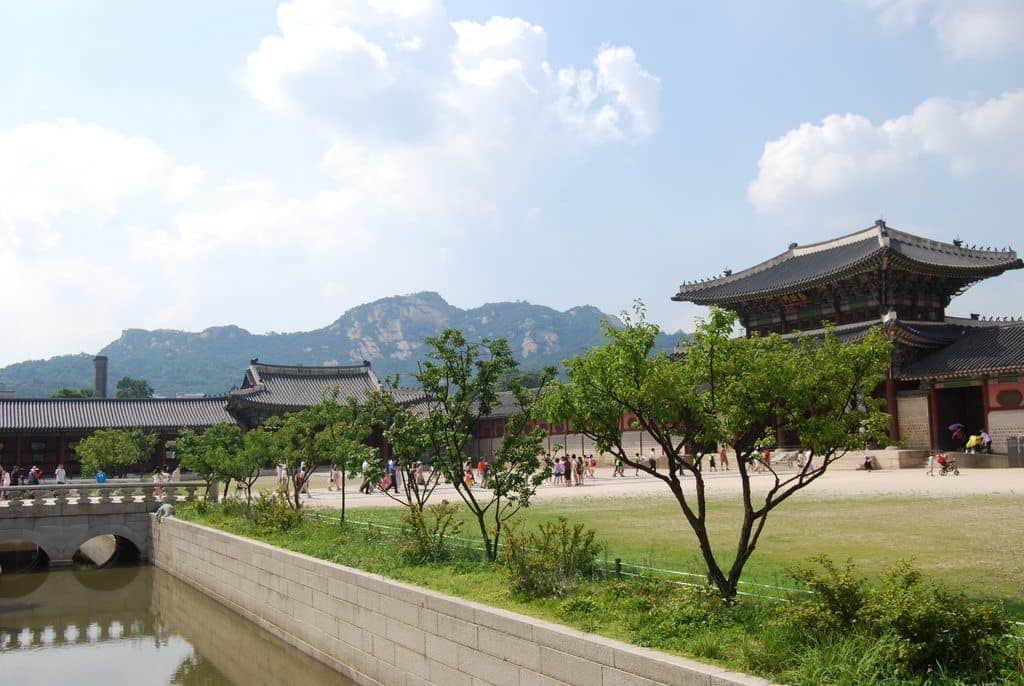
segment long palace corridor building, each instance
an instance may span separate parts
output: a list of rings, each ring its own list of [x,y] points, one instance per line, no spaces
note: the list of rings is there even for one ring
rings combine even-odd
[[[973,433],[987,427],[997,451],[1006,452],[1009,437],[1024,435],[1024,321],[986,319],[977,314],[955,318],[945,312],[952,299],[974,283],[1024,266],[1014,250],[965,247],[960,239],[947,243],[919,237],[888,227],[882,219],[866,230],[811,245],[790,244],[788,251],[747,269],[680,286],[673,300],[719,306],[736,312],[748,335],[776,333],[786,336],[821,334],[827,322],[842,340],[854,341],[873,327],[882,327],[895,346],[883,392],[893,418],[889,438],[907,448],[953,448],[947,426],[960,421]]]

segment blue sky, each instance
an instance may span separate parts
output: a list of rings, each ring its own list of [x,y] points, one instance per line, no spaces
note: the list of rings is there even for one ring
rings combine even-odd
[[[881,214],[893,226],[940,239],[1019,248],[1024,165],[1024,3],[998,0],[850,0],[843,2],[437,2],[433,0],[144,2],[46,0],[0,6],[0,326],[0,362],[97,349],[128,327],[193,329],[232,322],[255,331],[304,329],[325,325],[350,306],[392,294],[434,289],[459,307],[520,298],[562,309],[587,303],[615,313],[639,296],[665,328],[690,328],[699,309],[668,300],[680,281],[747,266],[782,251],[790,241],[809,242],[867,227]],[[1024,278],[1017,272],[977,286],[953,303],[952,313],[1023,314]]]

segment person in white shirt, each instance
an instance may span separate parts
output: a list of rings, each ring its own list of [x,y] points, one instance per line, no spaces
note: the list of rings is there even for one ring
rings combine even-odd
[[[66,471],[62,463],[56,467],[55,472],[55,477],[56,483],[61,485],[66,484]]]

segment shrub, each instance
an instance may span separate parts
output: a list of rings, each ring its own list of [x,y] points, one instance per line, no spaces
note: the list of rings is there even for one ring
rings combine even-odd
[[[563,596],[575,588],[581,580],[592,577],[596,570],[596,561],[602,549],[595,541],[595,532],[579,523],[571,526],[563,517],[555,523],[540,524],[537,531],[522,532],[518,527],[509,527],[502,553],[502,561],[513,593],[526,597]]]
[[[451,549],[448,543],[449,536],[457,536],[461,530],[462,522],[458,519],[459,507],[447,501],[443,501],[439,504],[427,506],[427,513],[417,508],[409,508],[402,520],[410,526],[403,531],[403,538],[400,552],[404,559],[415,564],[442,561],[451,558]]]
[[[827,557],[814,558],[815,566],[801,567],[794,575],[814,592],[813,598],[781,607],[777,611],[785,641],[807,643],[810,653],[818,652],[838,661],[842,652],[835,647],[854,644],[861,647],[846,656],[864,681],[869,673],[885,672],[896,678],[930,678],[940,674],[957,677],[969,677],[971,682],[999,680],[1001,674],[1014,669],[1020,650],[1007,635],[1012,628],[999,603],[979,603],[958,592],[924,580],[921,573],[908,561],[899,562],[886,572],[879,584],[869,588],[855,572],[851,562],[839,568]],[[805,665],[814,659],[806,655]]]
[[[793,572],[793,577],[813,593],[813,600],[789,604],[782,612],[783,621],[788,627],[800,632],[818,633],[829,630],[845,630],[857,624],[866,596],[866,580],[857,574],[852,561],[848,560],[842,567],[837,566],[828,556],[815,556],[807,564],[798,566]]]
[[[258,527],[262,528],[282,531],[291,529],[302,523],[302,512],[292,508],[284,494],[275,492],[273,493],[261,492],[260,497],[254,500],[247,513],[252,522]]]
[[[225,498],[220,502],[219,509],[226,516],[231,517],[244,516],[248,514],[249,509],[245,503],[233,498]]]
[[[886,573],[880,585],[869,593],[861,612],[861,617],[867,628],[875,634],[893,636],[893,656],[911,671],[923,673],[938,669],[955,674],[989,674],[1006,659],[1007,635],[1013,627],[998,603],[973,601],[961,593],[923,580],[921,573],[908,562],[900,562]]]

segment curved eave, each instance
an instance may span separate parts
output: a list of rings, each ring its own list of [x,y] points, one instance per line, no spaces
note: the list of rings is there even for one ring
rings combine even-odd
[[[892,250],[878,250],[860,260],[810,278],[779,286],[748,290],[721,296],[706,292],[717,285],[705,285],[701,288],[681,288],[671,300],[679,302],[692,302],[699,305],[732,305],[754,299],[764,299],[803,291],[869,272],[885,264],[889,270],[896,264],[901,270],[923,275],[957,279],[962,282],[954,293],[960,292],[978,281],[1000,275],[1006,271],[1024,268],[1024,262],[1017,257],[1003,263],[985,264],[971,267],[963,266],[955,267],[916,261]],[[729,282],[723,280],[721,286]]]
[[[899,380],[925,380],[929,379],[938,380],[943,380],[968,377],[975,377],[981,375],[1024,373],[1024,367],[1019,366],[998,366],[982,367],[965,370],[953,370],[939,374],[913,374],[907,375],[897,372],[896,377]]]

